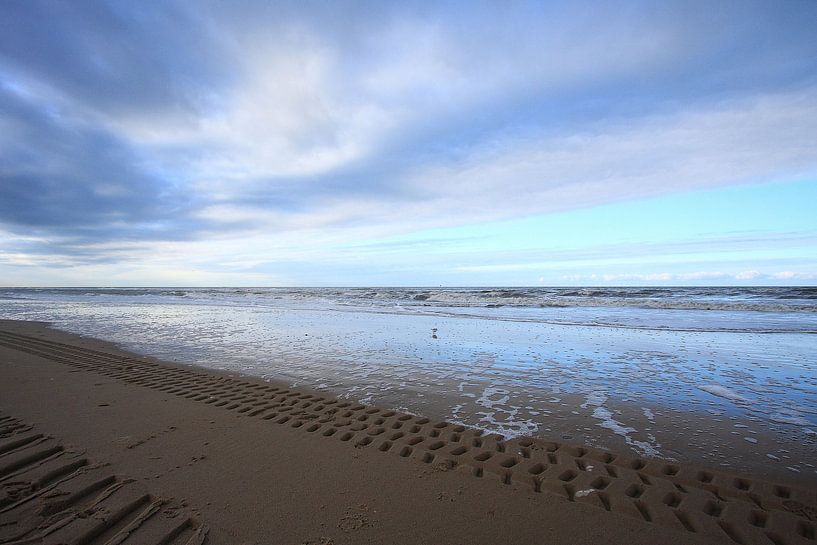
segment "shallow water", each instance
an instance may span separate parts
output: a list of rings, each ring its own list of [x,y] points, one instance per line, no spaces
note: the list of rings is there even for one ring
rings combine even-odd
[[[127,348],[165,359],[268,377],[325,390],[361,401],[442,418],[504,434],[558,436],[604,446],[622,445],[640,454],[676,458],[723,457],[724,449],[752,446],[748,455],[778,462],[789,471],[816,475],[817,407],[817,292],[814,288],[695,289],[560,289],[427,290],[341,289],[32,290],[14,289],[0,292],[1,317],[49,321],[60,328],[116,342]]]

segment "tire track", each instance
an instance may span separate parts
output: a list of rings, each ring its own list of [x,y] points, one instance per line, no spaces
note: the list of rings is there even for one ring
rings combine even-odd
[[[521,484],[536,493],[554,494],[570,502],[584,503],[617,514],[685,532],[700,534],[725,542],[746,545],[817,545],[817,491],[777,484],[695,466],[673,464],[659,460],[619,455],[608,451],[531,438],[509,440],[474,429],[331,398],[191,369],[148,362],[141,359],[0,331],[0,345],[37,355],[66,365],[293,428],[319,436],[338,440],[359,448],[368,448],[428,464],[437,471],[462,470],[478,478],[492,478],[505,485]]]
[[[180,510],[176,501],[149,495],[138,482],[113,474],[105,465],[94,464],[81,454],[64,448],[57,439],[31,432],[31,427],[8,415],[0,415],[0,425],[4,431],[0,432],[0,544],[144,545],[201,545],[208,529]]]

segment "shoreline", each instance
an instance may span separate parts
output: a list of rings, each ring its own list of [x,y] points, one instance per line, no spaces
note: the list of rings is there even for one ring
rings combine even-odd
[[[172,498],[179,498],[193,507],[197,518],[210,524],[209,543],[359,543],[482,543],[547,538],[556,543],[653,543],[659,539],[671,543],[774,543],[807,543],[814,531],[817,503],[816,487],[768,482],[707,467],[671,463],[553,441],[520,438],[508,441],[457,425],[340,400],[326,394],[260,378],[166,362],[124,351],[112,344],[51,329],[41,323],[0,321],[0,410],[83,449]],[[769,519],[760,526],[751,514],[758,511]]]
[[[476,319],[451,316],[439,302],[417,313],[400,302],[416,303],[417,290],[334,290],[326,295],[299,289],[276,290],[192,289],[180,294],[161,289],[127,290],[96,288],[74,295],[61,290],[38,292],[6,292],[5,317],[49,321],[70,332],[106,339],[127,350],[165,360],[264,378],[275,378],[332,395],[512,436],[532,436],[750,473],[772,481],[817,483],[817,417],[813,400],[817,394],[817,337],[803,333],[760,334],[752,331],[764,327],[817,330],[813,319],[777,313],[757,318],[746,312],[716,312],[568,308],[512,311],[516,318],[506,322],[507,309],[464,309]],[[811,292],[748,289],[714,294],[662,292],[660,300],[708,301],[714,297],[727,303],[746,300],[813,302]],[[504,301],[505,290],[470,290],[457,296]],[[600,325],[612,321],[666,326],[667,330],[616,329]],[[571,322],[554,326],[540,320],[561,317]],[[628,301],[629,295],[613,289],[613,294]],[[689,324],[708,332],[687,332]],[[528,301],[544,294],[532,289]],[[744,329],[741,334],[718,329]]]
[[[181,342],[170,352],[143,340],[144,331],[135,331],[130,339],[111,340],[104,344],[109,348],[196,370],[301,389],[317,395],[332,396],[445,421],[502,435],[506,438],[531,436],[546,440],[611,450],[634,456],[646,456],[680,463],[716,467],[722,470],[750,474],[766,480],[817,487],[817,469],[813,454],[817,446],[817,435],[803,426],[772,422],[760,415],[729,411],[731,402],[722,398],[721,387],[714,393],[706,387],[695,390],[702,397],[685,409],[672,400],[662,403],[648,398],[662,393],[655,386],[631,392],[602,384],[600,389],[588,389],[588,383],[574,392],[561,387],[548,393],[544,378],[533,372],[528,373],[537,386],[517,390],[507,381],[497,383],[472,380],[467,369],[461,369],[455,381],[429,368],[408,371],[414,378],[406,377],[398,389],[395,379],[401,373],[385,368],[385,376],[371,380],[347,369],[361,369],[371,364],[355,362],[352,353],[347,363],[335,363],[330,355],[326,360],[301,334],[300,341],[306,356],[293,356],[291,348],[276,356],[275,348],[267,346],[275,363],[249,359],[243,348],[248,339],[209,346],[212,352],[202,352],[202,346],[185,351]],[[64,333],[82,333],[77,327]],[[269,369],[283,375],[276,379]],[[580,375],[585,371],[579,369],[570,372]],[[256,356],[265,352],[250,349]],[[54,328],[39,321],[42,327]],[[372,370],[379,371],[376,363]]]

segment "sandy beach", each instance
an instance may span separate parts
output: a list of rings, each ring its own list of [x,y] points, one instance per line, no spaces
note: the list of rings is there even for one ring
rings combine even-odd
[[[785,544],[814,543],[817,523],[817,491],[813,486],[760,480],[753,475],[734,475],[708,468],[633,457],[575,445],[521,438],[509,441],[452,424],[340,400],[273,382],[167,363],[125,352],[105,342],[48,329],[44,324],[8,321],[0,323],[0,542],[51,543],[271,543],[294,544],[413,543],[698,543]]]
[[[323,2],[168,0],[162,2],[5,0],[0,7],[0,545],[631,545],[817,545],[817,145],[817,2],[567,2]]]

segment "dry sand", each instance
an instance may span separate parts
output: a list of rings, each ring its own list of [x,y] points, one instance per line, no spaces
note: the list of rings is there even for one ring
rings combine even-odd
[[[124,352],[107,343],[52,330],[39,323],[0,322],[0,543],[187,544],[379,544],[620,543],[669,543],[816,544],[817,491],[812,488],[765,482],[750,475],[737,476],[706,468],[622,456],[612,452],[531,439],[504,440],[443,422],[355,404],[274,383],[166,363]]]

